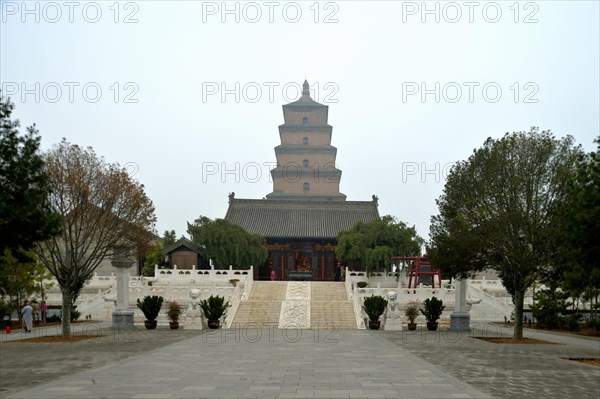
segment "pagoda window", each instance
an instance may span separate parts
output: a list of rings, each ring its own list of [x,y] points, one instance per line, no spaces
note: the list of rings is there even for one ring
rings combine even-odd
[[[309,163],[308,159],[304,159],[303,162],[303,166],[304,168],[308,168],[309,167]]]
[[[303,124],[305,124],[303,125],[308,124],[308,117],[304,116],[306,117],[303,117]]]
[[[310,184],[307,182],[305,182],[303,186],[303,191],[306,192],[310,192]]]
[[[304,145],[308,145],[309,144],[309,140],[308,137],[304,137],[303,139],[303,143]]]

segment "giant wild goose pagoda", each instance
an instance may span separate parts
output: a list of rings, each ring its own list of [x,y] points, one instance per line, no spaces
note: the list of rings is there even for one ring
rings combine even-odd
[[[229,206],[225,219],[263,237],[269,254],[267,262],[254,270],[254,278],[260,280],[268,278],[272,269],[281,280],[306,280],[333,281],[335,268],[338,264],[335,254],[338,233],[351,229],[356,222],[369,222],[379,218],[377,197],[373,196],[371,201],[348,201],[340,189],[342,171],[336,168],[337,148],[331,145],[333,127],[328,124],[328,107],[313,100],[310,95],[309,83],[305,79],[301,99],[283,106],[284,124],[278,126],[281,144],[275,147],[276,167],[271,170],[273,189],[264,199],[237,199],[233,193],[229,195]]]

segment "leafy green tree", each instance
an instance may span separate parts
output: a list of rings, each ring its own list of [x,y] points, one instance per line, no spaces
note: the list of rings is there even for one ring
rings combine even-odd
[[[177,240],[176,230],[165,230],[164,234],[163,235],[163,239],[162,243],[163,247],[166,247],[176,242]]]
[[[351,230],[340,232],[337,237],[336,256],[339,261],[345,264],[353,261],[362,264],[368,273],[382,269],[387,270],[391,265],[391,256],[409,256],[420,255],[423,241],[417,234],[414,227],[408,227],[404,222],[398,221],[389,214],[369,223],[357,222]]]
[[[10,305],[4,301],[5,300],[0,299],[0,324],[1,322],[0,327],[4,328],[6,326],[10,326],[10,323],[11,309]],[[4,321],[6,317],[8,320]]]
[[[595,319],[595,311],[600,293],[600,135],[595,141],[598,145],[598,149],[587,154],[581,154],[577,161],[577,172],[567,186],[567,194],[560,205],[560,217],[555,229],[553,239],[557,250],[553,265],[561,273],[564,286],[571,292],[571,296],[575,298],[581,295],[590,301],[592,312],[591,316]]]
[[[42,281],[50,277],[47,270],[33,251],[26,251],[21,248],[11,250],[5,247],[4,253],[0,257],[0,262],[3,266],[0,270],[0,298],[4,297],[8,299],[7,303],[11,310],[17,311],[20,319],[20,310],[24,302],[34,294],[41,293],[43,298],[43,288]]]
[[[147,254],[142,271],[142,276],[150,277],[154,276],[155,264],[162,268],[165,264],[164,257],[161,253],[163,246],[160,242],[156,242],[152,248],[150,253]]]
[[[164,255],[162,255],[161,250],[166,247],[176,242],[176,234],[175,230],[165,230],[164,235],[163,233],[162,243],[160,242],[155,243],[150,253],[146,255],[146,259],[142,271],[142,275],[149,277],[154,275],[155,266],[163,267],[167,265],[166,264]]]
[[[568,300],[570,296],[568,292],[561,290],[554,283],[551,287],[542,289],[534,293],[534,302],[531,306],[532,313],[537,322],[538,326],[545,328],[558,328],[561,324],[561,319],[564,315],[568,307],[571,303]]]
[[[51,209],[48,199],[50,191],[49,176],[44,167],[44,162],[39,150],[41,139],[35,125],[27,128],[27,134],[21,136],[19,133],[20,121],[11,119],[14,104],[0,96],[0,297],[7,297],[10,310],[19,310],[25,300],[31,295],[40,291],[40,286],[36,284],[44,275],[44,268],[31,250],[37,241],[45,240],[60,233],[60,216]]]
[[[14,104],[0,96],[0,256],[8,247],[12,252],[12,256],[19,256],[31,249],[34,243],[49,238],[58,234],[60,226],[60,217],[49,207],[48,196],[50,190],[48,173],[44,169],[44,163],[39,151],[41,139],[34,125],[27,128],[27,133],[23,137],[19,133],[20,121],[11,119],[11,115],[14,108]],[[27,258],[20,260],[27,262]]]
[[[133,180],[125,169],[116,164],[108,164],[90,148],[85,149],[64,140],[45,155],[45,168],[50,177],[51,192],[49,199],[51,209],[62,217],[62,233],[58,236],[39,243],[36,250],[41,260],[56,279],[62,293],[62,332],[64,337],[70,337],[71,308],[81,289],[104,259],[129,262],[132,258],[136,260],[141,248],[153,239],[156,219],[153,204],[144,191],[144,186]]]
[[[218,219],[212,220],[201,215],[190,228],[190,232],[193,242],[203,249],[202,257],[207,263],[210,258],[218,267],[225,267],[231,265],[243,268],[248,268],[252,265],[258,265],[264,262],[268,258],[268,253],[266,249],[263,245],[264,240],[260,235],[248,232],[241,227],[223,219]]]
[[[435,262],[455,276],[464,277],[486,268],[497,270],[507,290],[513,294],[516,321],[514,331],[514,340],[523,339],[523,305],[525,292],[539,277],[541,272],[548,268],[554,251],[551,241],[552,226],[558,221],[557,206],[566,194],[566,186],[574,171],[575,161],[581,150],[573,146],[573,139],[569,137],[558,140],[548,131],[539,132],[536,127],[529,132],[508,133],[500,139],[488,138],[480,149],[475,150],[469,159],[457,163],[450,172],[442,195],[437,201],[439,215],[433,217],[430,230],[431,248],[435,248]]]

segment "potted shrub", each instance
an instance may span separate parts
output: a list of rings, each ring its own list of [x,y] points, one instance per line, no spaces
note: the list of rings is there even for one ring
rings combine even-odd
[[[426,317],[427,323],[427,329],[431,331],[435,331],[438,327],[438,323],[437,321],[440,317],[445,307],[442,300],[438,300],[434,295],[431,299],[428,298],[424,300],[423,305],[423,309],[420,310],[422,314]]]
[[[156,319],[160,311],[164,298],[161,296],[145,296],[141,302],[138,298],[137,303],[138,308],[142,310],[146,319],[144,323],[147,329],[155,329],[157,325]]]
[[[363,309],[369,318],[369,328],[375,330],[379,329],[380,325],[379,317],[383,314],[387,306],[388,302],[384,297],[380,296],[376,296],[372,295],[371,297],[364,297]]]
[[[220,324],[220,319],[225,313],[227,308],[230,307],[229,302],[225,302],[225,298],[220,296],[215,296],[211,295],[207,300],[201,300],[200,305],[208,322],[208,328],[213,329],[219,328]]]
[[[408,329],[412,331],[416,330],[417,325],[415,321],[419,314],[419,310],[415,303],[409,303],[408,306],[405,311],[405,315],[408,319],[409,320],[408,325]]]
[[[171,329],[178,329],[179,325],[179,318],[182,313],[182,308],[177,302],[173,301],[168,303],[168,308],[167,315],[169,319],[170,320],[169,325]]]
[[[356,283],[356,286],[359,288],[363,288],[367,287],[368,283],[369,282],[364,281],[360,281]]]

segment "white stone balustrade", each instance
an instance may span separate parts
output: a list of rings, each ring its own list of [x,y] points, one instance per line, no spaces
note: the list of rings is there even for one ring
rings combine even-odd
[[[227,326],[232,322],[238,303],[249,296],[253,283],[253,268],[245,269],[235,269],[231,266],[226,270],[208,269],[179,269],[175,266],[171,269],[159,269],[156,265],[154,277],[136,276],[129,277],[129,297],[130,301],[129,310],[134,312],[135,323],[142,323],[144,319],[142,312],[136,307],[137,299],[141,299],[147,295],[159,295],[165,297],[165,303],[158,319],[160,325],[167,324],[168,320],[166,316],[167,302],[175,301],[182,305],[184,312],[188,306],[190,288],[198,289],[200,294],[199,299],[206,299],[212,295],[222,295],[232,306],[228,311],[223,322],[223,326]],[[112,313],[117,307],[117,281],[115,275],[105,276],[99,276],[95,274],[82,289],[76,304],[83,317],[90,314],[94,320],[110,320]],[[54,279],[44,281],[45,291],[45,299],[48,304],[59,306],[62,302],[62,295],[57,283]],[[237,280],[234,287],[232,280]]]

